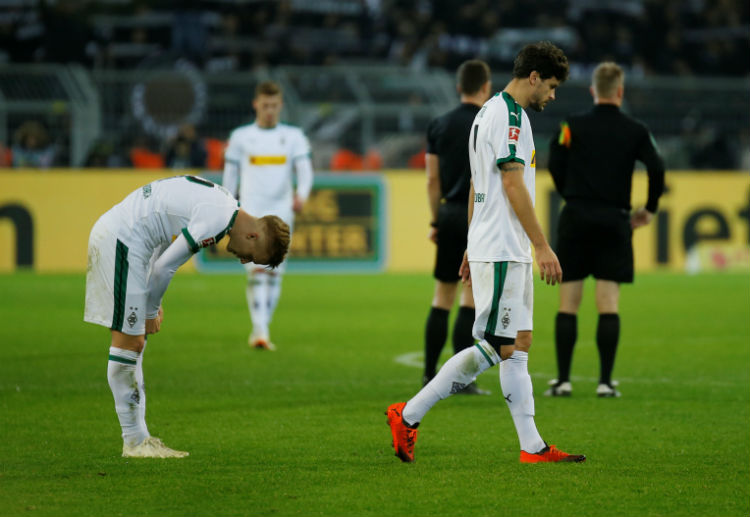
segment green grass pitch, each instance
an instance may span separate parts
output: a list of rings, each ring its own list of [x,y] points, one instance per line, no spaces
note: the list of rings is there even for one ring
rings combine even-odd
[[[121,440],[106,377],[108,330],[82,322],[84,275],[41,275],[21,273],[0,275],[0,516],[233,516],[237,515],[508,516],[748,516],[750,508],[750,274],[641,274],[632,286],[624,286],[621,298],[622,332],[615,374],[623,394],[621,399],[597,399],[594,395],[598,370],[592,285],[588,285],[579,321],[579,339],[573,366],[573,397],[554,401],[541,395],[554,372],[553,323],[558,288],[536,284],[535,339],[528,365],[535,385],[537,424],[546,441],[589,457],[585,464],[520,465],[515,430],[499,389],[496,367],[481,375],[478,385],[493,391],[492,397],[452,397],[439,403],[422,421],[414,464],[402,464],[393,454],[383,411],[389,403],[408,399],[420,386],[421,369],[395,361],[404,354],[419,355],[432,288],[430,275],[287,276],[272,331],[278,352],[251,351],[246,344],[249,327],[242,277],[178,274],[166,294],[163,331],[149,340],[145,361],[149,428],[170,446],[192,453],[184,460],[128,460],[120,457]]]

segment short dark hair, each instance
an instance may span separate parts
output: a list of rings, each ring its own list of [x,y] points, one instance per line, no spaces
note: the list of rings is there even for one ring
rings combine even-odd
[[[277,95],[281,95],[282,91],[281,86],[277,83],[273,81],[267,80],[268,81],[263,81],[258,84],[255,89],[255,96],[256,98],[262,95],[266,95],[270,96]]]
[[[259,219],[265,224],[267,231],[267,242],[269,255],[268,266],[275,269],[284,259],[288,251],[290,242],[290,230],[288,225],[283,220],[276,216],[272,215],[268,215]]]
[[[478,93],[481,88],[490,78],[490,69],[487,63],[481,60],[475,59],[463,62],[459,67],[457,73],[457,83],[461,94],[472,95]]]
[[[548,41],[540,41],[540,42],[528,44],[522,48],[514,60],[513,78],[527,78],[534,71],[538,72],[542,79],[556,78],[561,82],[565,81],[568,77],[569,71],[569,66],[567,58],[562,50],[552,43]]]

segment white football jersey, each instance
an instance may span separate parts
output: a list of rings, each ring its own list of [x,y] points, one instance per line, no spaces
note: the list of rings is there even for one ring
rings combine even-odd
[[[134,191],[104,215],[119,239],[129,247],[129,253],[138,255],[142,259],[149,260],[157,252],[166,248],[180,234],[184,235],[190,248],[193,253],[220,240],[231,229],[239,209],[239,203],[226,189],[207,180],[192,176],[179,176],[152,182]]]
[[[475,117],[468,143],[472,179],[474,188],[473,213],[469,229],[467,251],[469,260],[479,262],[532,262],[530,241],[511,205],[503,188],[500,164],[513,161],[524,164],[524,182],[533,203],[535,195],[535,148],[529,120],[521,106],[506,92],[501,92],[489,99]]]
[[[235,167],[225,167],[223,184],[233,193],[239,192],[239,199],[243,209],[253,215],[259,217],[270,214],[279,216],[289,224],[292,224],[293,181],[294,165],[297,160],[309,160],[311,150],[308,140],[300,128],[281,123],[272,128],[264,129],[254,123],[236,129],[231,134],[225,154],[225,162]],[[307,198],[312,182],[311,171],[308,178],[298,177],[303,198]]]

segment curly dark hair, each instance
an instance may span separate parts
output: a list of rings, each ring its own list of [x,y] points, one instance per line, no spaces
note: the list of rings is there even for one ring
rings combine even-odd
[[[514,60],[513,78],[528,78],[533,71],[537,71],[542,79],[546,79],[554,77],[561,82],[565,81],[568,77],[569,71],[569,66],[567,58],[562,50],[549,41],[540,41],[540,42],[528,44],[522,48]]]
[[[268,215],[259,219],[265,224],[267,231],[267,240],[269,255],[268,267],[275,268],[283,262],[288,251],[290,242],[290,228],[283,220],[276,216]]]

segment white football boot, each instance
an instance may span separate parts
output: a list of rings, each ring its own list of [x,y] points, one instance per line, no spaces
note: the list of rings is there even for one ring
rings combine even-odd
[[[137,445],[131,446],[123,444],[122,457],[158,458],[182,458],[188,456],[189,452],[174,450],[168,447],[158,438],[150,436]]]
[[[561,396],[566,397],[571,396],[572,392],[572,387],[571,383],[566,381],[561,383],[557,379],[553,379],[548,382],[550,388],[544,392],[544,395],[550,397],[559,397]]]

